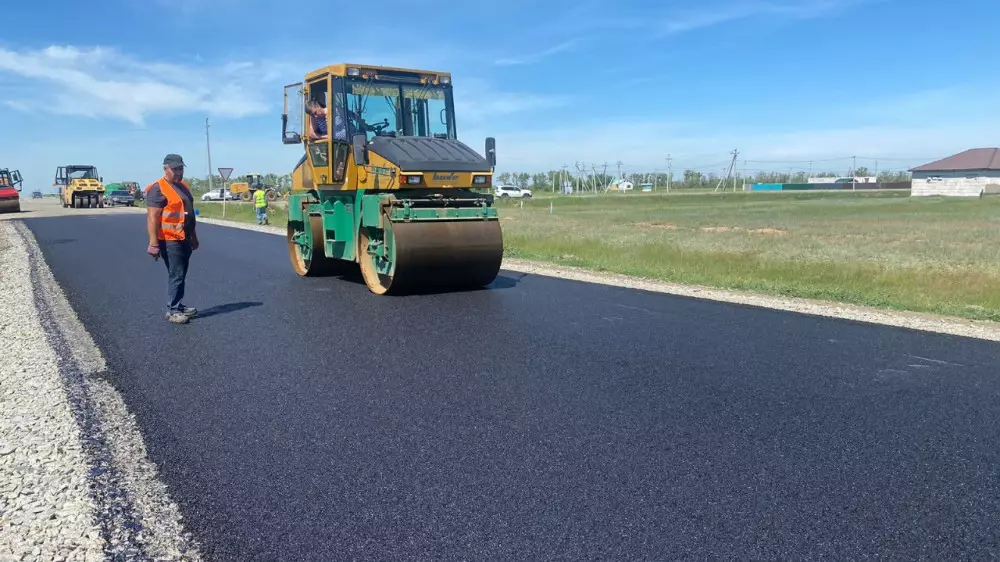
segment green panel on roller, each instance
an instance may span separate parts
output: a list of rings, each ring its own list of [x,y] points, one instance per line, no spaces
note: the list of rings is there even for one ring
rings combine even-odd
[[[393,222],[412,221],[457,220],[473,220],[494,219],[499,216],[495,208],[469,207],[457,207],[405,208],[394,207],[390,214],[390,218]]]
[[[361,197],[362,216],[361,225],[369,227],[381,227],[380,220],[381,204],[383,199],[388,199],[389,196],[385,194],[376,194],[364,193]]]
[[[352,261],[355,259],[356,243],[355,211],[356,207],[354,193],[337,193],[330,195],[324,203],[324,224],[327,231],[327,252],[330,257]]]

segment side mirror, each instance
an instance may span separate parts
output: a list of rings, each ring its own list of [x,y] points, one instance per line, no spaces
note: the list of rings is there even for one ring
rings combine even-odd
[[[355,165],[364,166],[368,165],[367,142],[367,136],[364,134],[355,134],[352,138],[352,146]]]
[[[491,167],[496,167],[496,161],[495,138],[491,137],[487,137],[485,145],[486,149],[486,157]]]
[[[104,181],[102,175],[100,178],[99,176],[99,180],[102,184]]]

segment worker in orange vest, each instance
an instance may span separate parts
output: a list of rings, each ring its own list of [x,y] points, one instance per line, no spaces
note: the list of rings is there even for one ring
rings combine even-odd
[[[149,238],[147,253],[156,260],[162,257],[168,272],[168,302],[166,316],[169,323],[184,324],[197,314],[197,310],[183,304],[186,278],[191,254],[199,245],[196,229],[193,198],[187,183],[183,181],[184,163],[181,155],[169,154],[163,159],[163,177],[146,187],[145,196],[147,203],[147,230]]]

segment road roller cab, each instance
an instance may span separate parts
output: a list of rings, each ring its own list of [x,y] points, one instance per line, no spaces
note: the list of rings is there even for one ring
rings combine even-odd
[[[306,277],[332,273],[345,263],[358,263],[368,289],[377,294],[421,288],[481,287],[492,283],[499,271],[503,252],[502,233],[491,190],[495,158],[495,143],[491,137],[485,140],[485,156],[458,140],[450,73],[339,63],[307,74],[304,81],[286,86],[281,138],[284,144],[302,144],[304,153],[292,173],[292,190],[288,198],[288,250],[295,272]]]
[[[11,170],[4,168],[0,170],[0,213],[15,213],[20,212],[20,196],[21,186],[23,181],[18,170]]]
[[[64,208],[70,207],[77,208],[103,208],[105,188],[103,184],[103,178],[99,175],[96,167],[89,165],[69,165],[58,167],[53,185],[59,189],[60,199]]]

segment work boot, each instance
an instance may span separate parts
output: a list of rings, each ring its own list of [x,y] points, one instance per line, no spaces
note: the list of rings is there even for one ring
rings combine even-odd
[[[183,314],[189,318],[196,316],[198,312],[196,308],[186,306],[182,304],[179,308],[179,312]]]
[[[189,322],[189,317],[182,312],[172,311],[173,312],[168,312],[166,317],[169,322],[176,324],[184,324]]]

